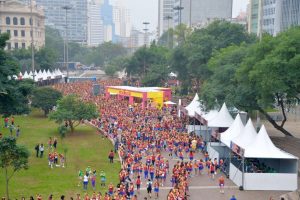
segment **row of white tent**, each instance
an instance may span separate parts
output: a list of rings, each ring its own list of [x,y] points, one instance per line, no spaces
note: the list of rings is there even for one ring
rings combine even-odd
[[[30,72],[25,71],[23,75],[21,72],[20,72],[18,76],[19,79],[33,79],[33,76],[35,81],[35,82],[40,81],[46,80],[59,79],[63,78],[65,75],[59,70],[61,69],[56,69],[52,71],[48,70],[40,70],[36,71],[35,69],[34,74],[31,70]]]
[[[185,107],[187,114],[191,117],[197,117],[201,122],[205,122],[205,125],[211,129],[222,128],[228,128],[226,131],[219,133],[219,139],[222,144],[216,145],[216,149],[225,149],[230,152],[234,151],[233,147],[238,147],[242,152],[243,159],[264,159],[268,162],[277,163],[276,166],[286,173],[266,174],[245,173],[240,171],[238,167],[237,167],[230,163],[230,177],[236,184],[241,185],[246,189],[251,190],[293,190],[297,189],[298,162],[298,158],[276,147],[271,140],[263,124],[258,133],[256,131],[250,118],[244,127],[244,125],[239,114],[233,119],[225,103],[219,111],[215,110],[212,110],[207,113],[204,112],[203,106],[197,94],[196,94],[193,100],[189,105]],[[213,149],[214,153],[208,153],[215,154],[218,152]]]

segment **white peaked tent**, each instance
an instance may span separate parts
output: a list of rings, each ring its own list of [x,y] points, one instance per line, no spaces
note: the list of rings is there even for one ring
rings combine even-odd
[[[249,158],[274,158],[291,159],[295,159],[296,157],[292,155],[281,150],[275,146],[268,135],[264,125],[263,125],[260,130],[252,144],[246,147],[245,150],[244,157]]]
[[[229,112],[227,107],[225,103],[224,103],[222,107],[216,116],[212,119],[208,121],[208,127],[230,127],[234,120],[233,119]]]
[[[295,191],[298,187],[298,158],[292,155],[281,150],[274,145],[268,135],[263,124],[259,132],[251,143],[245,146],[244,152],[242,156],[242,164],[246,163],[250,162],[247,166],[241,168],[233,162],[230,163],[230,169],[229,176],[232,181],[246,190],[270,190],[291,191]],[[256,170],[252,171],[246,169],[251,168],[251,162],[254,159],[258,161],[275,170],[276,171],[262,171]],[[240,138],[235,138],[235,140]],[[240,141],[235,141],[238,143]],[[240,143],[242,145],[246,145],[244,144]]]
[[[194,98],[191,103],[187,106],[184,108],[187,110],[188,114],[190,117],[194,117],[196,112],[198,114],[201,115],[202,115],[203,111],[202,110],[203,105],[200,103],[198,94],[196,93]]]
[[[29,79],[30,77],[27,71],[25,71],[23,77],[21,78],[25,79]]]
[[[202,116],[206,121],[210,121],[211,120],[215,117],[217,117],[215,116],[219,113],[218,112],[217,110],[210,110],[210,111]]]
[[[242,133],[244,130],[244,126],[242,122],[239,114],[238,114],[235,119],[233,123],[231,125],[225,132],[221,133],[221,142],[226,145],[226,146],[230,148],[232,139],[233,139],[244,133]]]
[[[243,131],[244,132],[232,140],[233,143],[244,149],[250,144],[254,141],[257,135],[257,133],[254,127],[251,119],[249,119]]]

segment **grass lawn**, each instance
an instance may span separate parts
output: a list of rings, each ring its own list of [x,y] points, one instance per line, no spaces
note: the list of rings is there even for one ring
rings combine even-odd
[[[31,154],[29,160],[29,169],[20,171],[14,175],[10,182],[10,199],[19,199],[23,196],[27,198],[32,195],[42,194],[43,199],[47,199],[49,194],[53,194],[55,200],[62,194],[69,198],[71,196],[75,197],[78,192],[83,196],[84,192],[82,188],[77,186],[78,182],[78,170],[80,169],[84,171],[88,165],[93,169],[97,169],[98,174],[101,170],[105,171],[107,178],[107,183],[113,182],[115,186],[118,181],[118,173],[120,169],[120,163],[116,162],[111,165],[108,160],[108,153],[113,147],[110,141],[99,136],[94,128],[84,125],[77,127],[74,133],[68,133],[63,142],[64,147],[59,137],[56,124],[43,117],[41,112],[35,111],[30,116],[15,116],[15,125],[20,125],[21,135],[18,139],[18,143],[25,145],[29,150]],[[49,168],[47,159],[48,149],[45,147],[44,158],[36,158],[34,148],[37,143],[47,144],[49,137],[58,137],[58,153],[64,153],[64,148],[67,148],[67,164],[66,168],[53,167],[53,169]],[[0,168],[0,197],[5,196],[5,187],[4,170]],[[107,188],[100,188],[100,178],[98,175],[96,183],[97,191],[105,192]],[[9,129],[3,129],[3,119],[1,117],[1,131],[4,135],[9,135]],[[92,195],[92,189],[89,183],[88,193]]]

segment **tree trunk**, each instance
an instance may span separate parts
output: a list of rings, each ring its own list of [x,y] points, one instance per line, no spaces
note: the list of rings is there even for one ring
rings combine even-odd
[[[44,115],[46,118],[49,112],[49,110],[45,109],[44,111]]]
[[[6,186],[6,196],[7,200],[9,200],[9,184],[8,186],[9,182],[9,178],[8,175],[7,168],[5,168],[5,172]]]
[[[72,120],[69,120],[69,124],[71,131],[71,133],[74,133],[74,126]]]
[[[281,126],[276,123],[275,120],[273,120],[271,116],[261,108],[258,108],[259,112],[263,114],[267,119],[274,127],[275,128],[281,132],[286,136],[294,137],[293,135]]]

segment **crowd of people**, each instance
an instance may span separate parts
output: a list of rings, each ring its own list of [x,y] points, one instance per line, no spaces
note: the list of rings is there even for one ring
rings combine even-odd
[[[66,95],[71,94],[77,94],[83,101],[90,102],[94,102],[98,107],[100,115],[98,119],[91,120],[90,123],[99,129],[99,133],[111,139],[115,146],[115,152],[118,152],[121,162],[121,169],[119,173],[119,182],[116,186],[111,183],[107,184],[107,191],[103,194],[95,192],[91,195],[86,194],[83,196],[77,195],[73,199],[96,200],[114,200],[141,199],[140,190],[145,189],[148,195],[145,199],[152,198],[160,199],[160,189],[171,182],[172,189],[167,194],[167,200],[180,200],[187,199],[189,194],[189,181],[192,176],[202,176],[206,174],[213,180],[216,174],[223,164],[223,160],[210,160],[207,152],[205,152],[205,143],[201,137],[192,134],[188,134],[185,126],[188,120],[187,117],[178,118],[176,109],[172,107],[165,107],[158,109],[154,106],[148,106],[143,110],[139,104],[130,105],[126,98],[122,99],[116,97],[106,98],[104,94],[95,97],[92,92],[93,82],[79,82],[78,83],[60,84],[52,86]],[[97,172],[89,167],[84,172],[80,170],[78,174],[79,180],[78,186],[83,185],[83,188],[86,192],[89,184],[95,189]],[[51,168],[54,161],[64,155],[56,153],[56,145],[50,137],[48,144],[49,148],[49,165]],[[114,79],[116,80],[98,81],[102,88],[109,85],[120,85],[122,80]],[[219,180],[220,192],[224,193],[225,179],[221,176]],[[36,145],[37,157],[43,157],[41,149],[42,144]],[[106,177],[103,171],[100,174],[102,186],[106,187]],[[114,151],[108,153],[109,162],[114,163]],[[174,165],[170,166],[170,160],[176,160]],[[63,158],[59,161],[63,164]],[[36,199],[42,199],[40,196]]]
[[[125,199],[129,197],[134,199],[134,196],[139,194],[143,182],[148,194],[148,198],[152,197],[152,192],[155,192],[154,197],[159,198],[160,188],[170,181],[173,188],[169,191],[168,200],[186,199],[188,194],[189,178],[193,176],[199,176],[205,174],[205,167],[207,170],[207,174],[213,179],[218,170],[222,164],[222,160],[210,160],[206,151],[204,159],[196,159],[196,154],[204,150],[205,144],[201,137],[187,134],[185,127],[187,120],[186,118],[178,118],[176,109],[167,106],[160,110],[153,106],[141,109],[139,104],[130,105],[126,99],[121,100],[115,97],[106,98],[105,95],[93,96],[91,91],[92,85],[91,81],[82,83],[74,83],[66,85],[55,85],[54,87],[66,94],[78,94],[85,101],[95,102],[99,109],[100,113],[99,118],[91,121],[93,125],[100,129],[102,134],[114,141],[115,145],[115,150],[118,150],[121,160],[122,168],[119,174],[120,183],[116,186],[109,184],[107,193],[106,194],[114,199]],[[119,80],[100,81],[99,83],[102,87],[109,85],[118,85],[122,82]],[[179,159],[177,163],[170,170],[169,159]],[[110,162],[113,162],[113,150],[108,155]],[[220,184],[221,189],[220,192],[224,192],[224,178]]]

